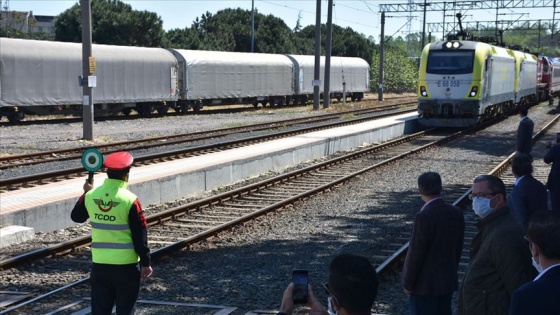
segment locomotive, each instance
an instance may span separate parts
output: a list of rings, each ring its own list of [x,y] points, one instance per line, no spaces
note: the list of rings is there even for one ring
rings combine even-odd
[[[426,45],[422,52],[419,70],[419,79],[417,88],[419,121],[422,125],[433,127],[463,127],[472,126],[484,120],[499,116],[515,113],[520,105],[532,105],[545,100],[552,102],[553,97],[560,95],[560,62],[553,58],[536,56],[528,53],[480,42],[465,40],[447,40]]]
[[[314,56],[208,51],[118,46],[94,44],[92,50],[96,66],[93,94],[95,115],[130,114],[133,109],[143,116],[154,112],[165,114],[170,108],[182,114],[191,109],[197,112],[207,105],[251,104],[256,107],[259,103],[263,105],[304,104],[313,97]],[[93,81],[82,77],[82,44],[61,42],[0,38],[0,117],[5,116],[12,122],[20,121],[27,114],[47,115],[52,114],[81,114],[83,101],[81,84],[89,84]],[[349,97],[353,100],[361,100],[369,88],[369,78],[370,66],[364,59],[352,57],[332,57],[330,70],[331,80],[329,97],[339,99]],[[325,58],[321,57],[321,79],[325,71]],[[319,90],[323,94],[323,85]]]

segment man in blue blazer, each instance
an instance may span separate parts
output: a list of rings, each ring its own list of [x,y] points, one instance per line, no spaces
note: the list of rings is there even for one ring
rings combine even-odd
[[[517,153],[512,160],[511,168],[512,172],[516,179],[510,196],[507,200],[508,206],[519,224],[523,227],[524,231],[527,231],[530,217],[536,212],[540,210],[548,210],[547,199],[548,194],[545,185],[532,176],[533,170],[532,159],[529,155],[521,153]]]
[[[539,212],[532,216],[529,226],[527,240],[528,240],[533,260],[533,264],[540,273],[533,281],[526,284],[517,289],[512,296],[509,315],[524,315],[528,314],[535,315],[556,315],[560,314],[560,212],[546,210]]]
[[[528,112],[528,108],[525,106],[520,106],[519,110],[519,114],[521,118],[517,131],[516,146],[516,151],[519,153],[530,154],[532,147],[532,139],[534,127],[534,123],[531,119],[527,117]]]

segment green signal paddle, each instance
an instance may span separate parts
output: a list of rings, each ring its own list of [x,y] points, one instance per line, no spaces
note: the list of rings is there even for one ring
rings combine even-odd
[[[85,151],[82,156],[81,161],[84,168],[89,172],[88,181],[91,185],[92,183],[94,172],[98,170],[102,167],[103,163],[103,156],[100,151],[94,148],[90,148]]]

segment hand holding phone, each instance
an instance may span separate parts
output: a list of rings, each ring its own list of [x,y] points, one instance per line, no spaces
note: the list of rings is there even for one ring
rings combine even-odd
[[[308,301],[308,270],[293,270],[292,275],[292,282],[294,283],[293,296],[293,300],[294,304],[306,304]]]

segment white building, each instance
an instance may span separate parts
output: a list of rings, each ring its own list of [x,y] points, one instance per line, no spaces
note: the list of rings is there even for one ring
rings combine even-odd
[[[34,33],[43,32],[53,36],[55,35],[55,26],[56,16],[33,15],[33,11],[0,11],[0,28],[8,29],[7,28],[18,30],[25,33]]]

